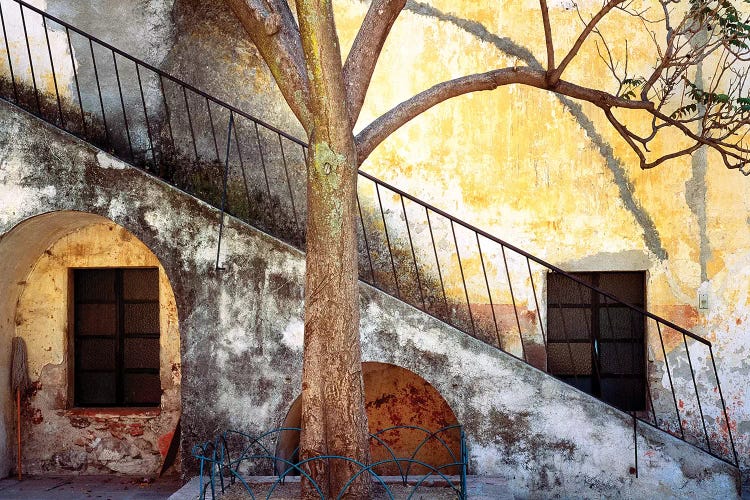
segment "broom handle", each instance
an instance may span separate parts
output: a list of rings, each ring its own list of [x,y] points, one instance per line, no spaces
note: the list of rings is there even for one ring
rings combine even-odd
[[[16,393],[17,411],[17,443],[18,447],[17,456],[17,466],[18,480],[20,481],[22,477],[22,463],[21,459],[22,455],[21,448],[21,418],[20,395],[20,389],[17,389]]]

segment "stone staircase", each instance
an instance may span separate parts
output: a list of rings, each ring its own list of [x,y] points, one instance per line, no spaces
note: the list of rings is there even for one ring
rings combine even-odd
[[[710,342],[643,309],[642,305],[619,300],[611,286],[594,284],[592,277],[570,274],[365,172],[361,172],[358,190],[361,281],[495,349],[601,399],[610,407],[603,413],[613,414],[662,430],[736,467],[736,452]],[[215,245],[216,269],[224,267],[230,255],[221,237],[225,224],[235,225],[237,219],[304,251],[306,204],[304,199],[306,144],[300,140],[24,2],[12,0],[20,15],[41,20],[38,28],[5,30],[6,73],[0,75],[0,95],[4,100],[199,199],[220,211],[218,238]],[[610,334],[622,330],[618,338],[642,342],[640,349],[658,353],[655,360],[633,357],[645,369],[634,373],[610,373],[602,352],[614,343],[581,342],[575,331],[592,331],[591,320],[576,319],[572,309],[595,302]],[[608,397],[602,386],[633,376],[642,395],[640,404]],[[13,62],[19,59],[18,47],[28,48],[28,62],[21,71]],[[57,42],[69,59],[52,59],[52,53],[59,53]],[[15,14],[5,10],[3,22],[9,24]],[[553,287],[564,300],[553,300]],[[64,36],[48,37],[48,30]],[[636,457],[638,439],[633,431]]]

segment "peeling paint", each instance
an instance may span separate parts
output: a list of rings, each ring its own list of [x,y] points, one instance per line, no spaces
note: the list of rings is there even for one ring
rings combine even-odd
[[[370,158],[366,169],[432,201],[571,270],[648,269],[647,305],[712,340],[741,458],[747,460],[750,401],[744,389],[750,368],[747,361],[748,281],[750,234],[747,221],[750,198],[737,184],[737,174],[719,169],[711,155],[665,168],[639,173],[631,156],[593,108],[526,89],[505,89],[443,105],[394,136]],[[2,143],[0,183],[14,188],[0,191],[0,233],[43,209],[82,208],[105,216],[135,232],[165,257],[190,332],[183,347],[188,361],[176,370],[206,381],[189,388],[215,405],[216,415],[202,422],[196,413],[188,414],[185,441],[204,439],[220,422],[251,426],[237,401],[254,408],[252,416],[262,422],[277,422],[296,389],[301,340],[300,274],[304,264],[286,255],[278,242],[262,236],[263,244],[241,241],[242,227],[235,222],[222,258],[229,272],[214,271],[217,215],[154,184],[122,181],[131,171],[117,168],[116,161],[83,148],[77,156],[52,145],[51,132],[41,131],[46,139],[18,151],[14,145]],[[364,121],[437,79],[518,61],[539,67],[541,33],[529,32],[526,7],[507,12],[472,2],[435,2],[429,5],[412,1],[395,27],[374,76],[371,95],[362,112]],[[154,60],[163,60],[163,67],[290,130],[299,130],[253,46],[245,41],[238,23],[219,5],[182,0],[151,3],[160,29]],[[671,361],[680,374],[679,390],[691,384],[679,337],[666,332],[666,361],[654,333],[650,331],[651,374],[658,385],[668,387],[663,363]],[[367,4],[354,0],[336,6],[343,48],[350,42]],[[558,487],[553,469],[544,466],[523,478],[543,489]],[[582,67],[570,67],[570,78],[604,78],[589,66],[594,50],[584,47]],[[552,14],[562,40],[575,35],[576,22],[565,22],[565,1]],[[424,363],[446,366],[451,354],[436,346],[421,352]],[[61,183],[20,168],[34,161],[53,165]],[[463,299],[456,265],[446,277],[448,295]],[[710,310],[695,312],[697,289],[710,294]],[[487,300],[470,296],[470,305],[488,322]],[[398,348],[415,352],[417,340],[388,336]],[[148,54],[138,34],[119,34],[137,50]],[[247,255],[271,249],[268,261],[249,262]],[[219,396],[223,387],[244,384],[256,393],[232,388],[230,397]],[[11,119],[6,127],[15,138],[26,130]],[[246,366],[274,366],[272,373],[252,374]],[[443,377],[453,380],[463,376],[460,369],[448,366]],[[477,452],[477,463],[494,464],[491,452]],[[61,461],[79,467],[76,453],[58,456]],[[688,398],[681,397],[684,411],[694,417],[696,410]],[[649,466],[669,468],[675,464],[662,457]],[[711,419],[719,419],[716,403],[704,408]],[[386,216],[387,224],[402,223],[394,211]],[[502,265],[490,269],[492,279],[502,275]],[[218,295],[207,284],[232,290]],[[85,9],[74,9],[78,20],[86,19]],[[598,479],[591,482],[602,488],[614,485]],[[224,366],[238,367],[234,375],[222,372]],[[473,242],[459,236],[461,250]],[[502,409],[511,418],[522,409]],[[526,292],[521,309],[534,300]],[[475,257],[465,264],[472,269],[479,265]],[[236,290],[243,290],[244,303],[238,303]],[[389,335],[366,328],[365,335]],[[51,7],[66,12],[66,1]],[[495,306],[507,307],[508,299],[502,297]],[[437,241],[443,251],[452,241]],[[172,214],[163,215],[163,206],[172,207]],[[107,184],[122,188],[114,194]],[[486,449],[476,440],[474,450]],[[625,475],[632,465],[622,464]],[[265,296],[278,293],[278,301]],[[412,71],[393,71],[408,66]]]

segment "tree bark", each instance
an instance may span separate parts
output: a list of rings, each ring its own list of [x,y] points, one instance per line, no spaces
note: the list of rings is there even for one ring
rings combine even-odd
[[[369,447],[364,403],[359,332],[359,312],[355,221],[356,171],[353,160],[342,162],[331,162],[331,155],[339,155],[324,141],[314,140],[309,158],[307,239],[305,297],[305,333],[302,384],[302,414],[301,459],[319,455],[336,455],[355,459],[365,464],[369,463]],[[360,468],[348,462],[336,460],[328,463],[318,461],[310,463],[309,474],[322,489],[326,498],[336,497],[346,483]],[[366,484],[358,484],[349,488],[347,498],[366,498]],[[303,484],[303,498],[319,498],[309,484]],[[353,137],[348,148],[350,155],[354,152]],[[370,476],[365,474],[361,483],[370,482]]]
[[[361,366],[356,225],[356,195],[357,167],[356,152],[343,81],[341,59],[331,4],[323,0],[298,0],[297,5],[303,49],[306,55],[307,71],[310,78],[310,105],[313,121],[307,165],[308,173],[307,193],[308,202],[305,298],[305,333],[302,384],[302,427],[300,459],[321,455],[336,455],[369,464],[369,447]],[[327,498],[336,497],[352,476],[360,470],[360,466],[342,460],[312,461],[307,470]],[[347,489],[346,498],[368,498],[371,478],[365,473]],[[303,481],[303,498],[320,498],[309,482]]]

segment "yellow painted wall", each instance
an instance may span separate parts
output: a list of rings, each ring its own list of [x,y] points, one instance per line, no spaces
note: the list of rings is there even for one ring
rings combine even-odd
[[[531,88],[512,86],[451,99],[415,119],[382,143],[365,163],[362,169],[566,270],[573,271],[642,270],[647,272],[647,309],[712,341],[722,385],[741,451],[750,449],[750,395],[745,389],[750,370],[746,362],[750,348],[748,295],[750,278],[750,198],[747,178],[724,167],[719,157],[711,152],[674,160],[651,170],[641,170],[634,154],[596,107],[580,102],[569,108],[554,94]],[[407,7],[393,28],[375,72],[357,130],[403,100],[443,80],[486,70],[530,63],[521,52],[526,49],[538,63],[547,64],[541,19],[536,1],[490,2],[433,0],[416,9]],[[655,51],[638,20],[615,11],[600,26],[619,60],[624,62],[624,44],[628,39],[630,75],[648,74]],[[594,37],[585,44],[562,78],[575,83],[616,92],[616,83],[598,55]],[[568,1],[549,2],[557,62],[562,59],[583,25]],[[343,0],[337,3],[337,19],[344,55],[351,45],[368,3]],[[465,302],[459,267],[442,268],[447,293],[458,303]],[[690,345],[693,362],[705,368],[699,376],[698,384],[715,385],[705,349]],[[490,250],[485,256],[491,283],[504,281],[500,252]],[[666,330],[665,350],[686,361],[682,337]],[[648,356],[651,362],[664,361],[655,325],[650,323]],[[670,133],[653,148],[656,155],[683,142],[680,134]],[[677,389],[677,399],[697,415],[688,384]],[[482,271],[478,259],[469,255],[464,262],[465,274]],[[720,421],[718,398],[705,404],[710,420]],[[628,115],[629,127],[642,127],[648,118],[632,113]],[[601,2],[579,2],[584,17],[591,15]],[[520,356],[520,348],[511,335],[502,340],[508,350]],[[462,256],[477,244],[459,233]],[[667,391],[669,380],[659,371],[651,381]],[[509,304],[507,291],[493,290],[496,304]],[[698,309],[698,292],[708,294],[709,309]],[[535,309],[528,293],[517,302],[521,308]],[[470,288],[485,289],[483,281],[468,277]],[[480,306],[488,300],[469,293],[469,301]],[[537,284],[545,282],[543,271],[534,277]],[[450,250],[453,241],[437,242]],[[395,207],[399,200],[384,200]]]
[[[641,171],[634,156],[596,107],[582,103],[582,113],[613,152],[609,159],[553,93],[517,86],[460,97],[441,104],[409,123],[380,146],[364,164],[363,169],[558,265],[579,271],[579,261],[596,255],[639,251],[649,259],[648,301],[651,306],[697,305],[697,292],[701,286],[710,288],[712,306],[697,322],[703,325],[720,311],[734,322],[739,311],[729,312],[746,299],[722,275],[746,272],[750,237],[746,215],[750,202],[744,183],[748,182],[738,171],[728,171],[712,153],[708,154],[706,172],[706,219],[710,253],[706,258],[709,285],[701,282],[699,226],[686,200],[686,182],[692,178],[691,158],[678,159],[651,170]],[[523,62],[453,23],[406,10],[393,28],[376,70],[358,128],[397,103],[441,80]],[[528,48],[539,62],[546,59],[537,2],[505,2],[501,4],[469,1],[429,3],[443,13],[484,26],[490,34],[510,38],[518,46]],[[637,36],[637,21],[615,12],[601,27],[615,48],[628,36],[631,71],[648,69],[646,55],[654,56],[647,40]],[[569,81],[614,91],[613,81],[599,57],[592,39],[563,76]],[[632,198],[652,220],[668,259],[659,259],[645,243],[643,229],[624,201],[607,161],[619,162],[632,186]],[[582,26],[574,11],[563,7],[567,2],[550,2],[553,31],[557,44],[557,60],[561,59]],[[366,10],[366,2],[338,2],[337,20],[345,53]],[[590,270],[605,270],[611,259],[587,265]],[[584,14],[599,3],[583,2]],[[672,134],[667,142],[679,141],[679,134]]]

